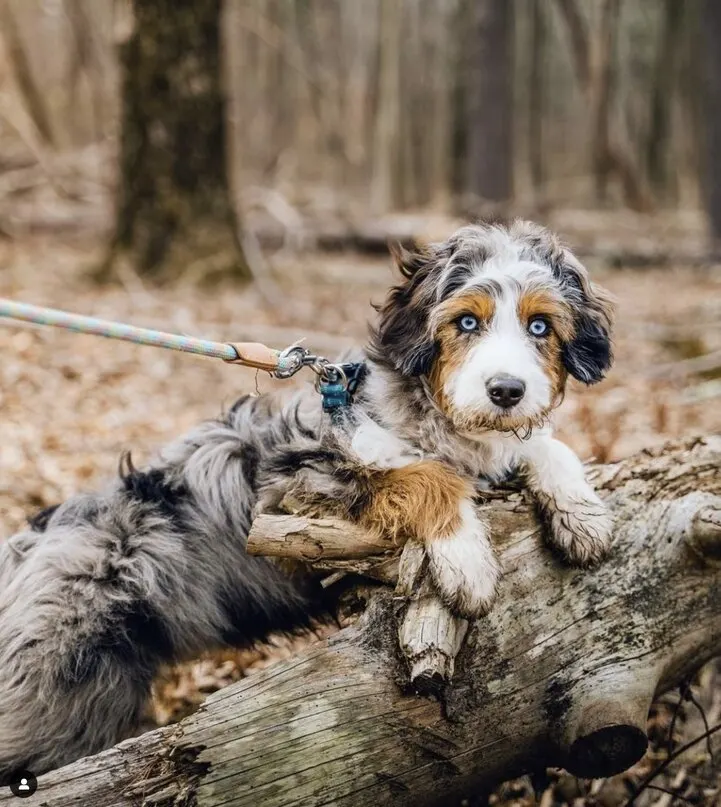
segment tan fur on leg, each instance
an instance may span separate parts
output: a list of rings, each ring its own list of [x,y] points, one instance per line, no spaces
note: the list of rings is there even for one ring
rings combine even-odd
[[[425,541],[452,534],[460,525],[460,503],[472,495],[471,485],[456,473],[441,463],[433,461],[423,461],[403,468],[371,472],[366,476],[368,501],[358,518],[359,522],[368,529],[390,537],[398,544],[412,537]]]
[[[397,543],[413,537],[425,543],[430,561],[430,570],[442,599],[458,613],[471,619],[488,611],[493,602],[500,571],[490,543],[486,524],[479,519],[473,505],[471,484],[439,462],[425,461],[398,469],[372,472],[368,478],[370,483],[369,500],[359,518],[361,525],[384,536],[391,536]]]

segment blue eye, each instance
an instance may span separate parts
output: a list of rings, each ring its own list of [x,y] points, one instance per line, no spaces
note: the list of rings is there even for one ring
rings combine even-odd
[[[544,319],[540,317],[532,318],[528,325],[528,332],[535,337],[541,337],[547,335],[550,329],[548,322]]]
[[[479,324],[477,318],[471,315],[465,315],[459,319],[458,324],[461,331],[468,332],[472,332],[478,330]]]

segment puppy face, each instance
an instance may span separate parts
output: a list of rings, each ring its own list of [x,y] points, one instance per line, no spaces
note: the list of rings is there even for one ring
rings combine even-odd
[[[449,241],[410,253],[397,249],[394,256],[407,281],[392,290],[382,309],[379,327],[372,334],[370,353],[373,358],[405,376],[424,376],[437,404],[459,432],[474,433],[488,430],[525,431],[541,424],[562,398],[568,373],[588,384],[600,380],[611,363],[611,307],[606,295],[590,283],[583,267],[547,230],[526,222],[518,222],[509,227],[485,225],[461,228]]]
[[[535,270],[528,268],[529,279],[508,278],[493,284],[471,284],[440,304],[431,314],[431,327],[438,350],[430,375],[431,388],[437,402],[459,431],[472,432],[489,428],[501,430],[521,429],[538,425],[561,397],[567,376],[561,357],[563,341],[572,338],[572,316],[562,297],[538,278],[534,278]]]

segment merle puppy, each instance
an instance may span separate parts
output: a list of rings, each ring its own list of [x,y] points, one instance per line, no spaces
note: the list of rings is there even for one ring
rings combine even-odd
[[[549,416],[562,399],[568,374],[588,384],[599,381],[611,364],[611,309],[607,296],[590,282],[583,267],[548,231],[525,221],[509,226],[465,226],[445,242],[394,255],[404,280],[389,292],[362,358],[364,368],[353,404],[331,418],[321,412],[318,396],[309,391],[282,405],[265,397],[240,399],[222,418],[205,423],[163,451],[152,467],[138,471],[127,465],[120,478],[102,492],[75,497],[49,512],[0,546],[0,775],[23,766],[39,773],[112,745],[135,727],[158,665],[217,647],[246,645],[274,631],[302,629],[318,612],[319,600],[307,584],[287,577],[268,561],[247,556],[244,547],[254,507],[271,508],[287,495],[309,513],[337,513],[400,543],[411,537],[424,542],[436,587],[449,606],[471,619],[490,609],[500,573],[487,525],[474,508],[474,484],[518,472],[537,501],[547,524],[547,540],[573,564],[586,565],[600,560],[609,546],[611,525],[603,505],[584,478],[582,465],[570,449],[552,437]]]

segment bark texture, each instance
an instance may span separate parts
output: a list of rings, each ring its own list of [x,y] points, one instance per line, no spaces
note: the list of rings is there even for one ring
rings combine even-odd
[[[175,726],[158,730],[42,777],[38,798],[51,807],[82,804],[97,807],[195,805],[199,807],[250,807],[419,805],[441,803],[525,771],[558,764],[583,777],[607,776],[634,763],[646,748],[645,721],[653,696],[675,685],[721,649],[721,439],[714,436],[593,469],[593,481],[612,509],[616,524],[614,548],[608,560],[595,570],[570,569],[554,558],[542,542],[539,525],[520,493],[498,494],[486,505],[504,572],[498,602],[489,616],[471,624],[457,659],[453,682],[436,698],[417,696],[408,685],[408,669],[399,650],[398,627],[406,615],[406,599],[380,593],[357,626],[343,631],[326,643],[212,695],[197,713]],[[15,803],[11,794],[1,794],[0,805]]]
[[[231,199],[227,167],[225,102],[221,76],[220,35],[222,0],[133,0],[135,24],[131,38],[122,46],[123,96],[119,194],[116,227],[111,260],[124,252],[143,274],[169,278],[185,271],[202,276],[230,271],[247,280],[250,274],[238,240],[237,223]]]

